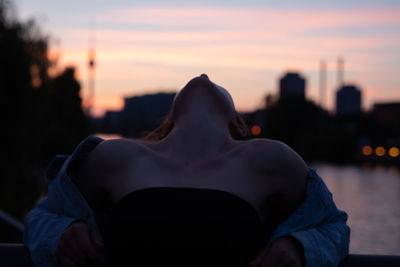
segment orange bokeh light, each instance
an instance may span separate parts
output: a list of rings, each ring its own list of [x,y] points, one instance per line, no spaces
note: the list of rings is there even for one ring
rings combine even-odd
[[[254,125],[251,129],[251,133],[254,135],[259,135],[261,133],[261,129],[260,126],[256,125]]]
[[[386,152],[385,148],[381,146],[379,146],[375,148],[375,154],[378,156],[384,156]]]
[[[367,145],[363,147],[362,150],[363,155],[368,156],[370,156],[373,152],[373,150],[371,146]]]
[[[392,157],[398,157],[400,153],[399,149],[396,147],[391,147],[388,152],[388,154]]]

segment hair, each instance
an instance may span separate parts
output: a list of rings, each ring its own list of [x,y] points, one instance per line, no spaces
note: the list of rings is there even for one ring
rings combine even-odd
[[[174,126],[171,113],[168,113],[161,124],[158,127],[151,131],[148,131],[144,133],[144,137],[141,138],[142,141],[153,141],[153,142],[162,140],[163,139],[169,134],[173,127]]]
[[[149,132],[145,132],[143,137],[140,139],[143,141],[154,142],[159,141],[165,138],[170,132],[173,129],[174,125],[171,112],[166,115],[166,116],[163,120],[163,122],[155,129]],[[243,134],[234,133],[233,134],[231,130],[232,137],[236,140],[244,140],[249,138],[250,136],[250,131],[242,117],[235,111],[236,117],[237,122],[243,130]]]

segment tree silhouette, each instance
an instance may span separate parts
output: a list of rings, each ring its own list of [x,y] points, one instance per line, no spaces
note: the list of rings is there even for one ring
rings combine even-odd
[[[91,132],[89,121],[82,111],[80,94],[80,86],[74,77],[74,68],[68,68],[61,74],[56,77],[50,77],[48,73],[49,67],[56,64],[48,59],[48,36],[43,35],[33,19],[23,23],[17,21],[11,12],[13,7],[9,1],[0,0],[0,88],[1,110],[3,115],[1,137],[2,142],[1,147],[0,178],[0,208],[12,214],[22,220],[27,211],[32,208],[39,196],[46,187],[46,181],[44,177],[44,170],[50,159],[56,154],[69,154],[78,143]]]

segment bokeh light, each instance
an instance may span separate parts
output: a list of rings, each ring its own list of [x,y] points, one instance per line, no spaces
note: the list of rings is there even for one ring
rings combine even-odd
[[[384,147],[380,146],[379,146],[375,148],[375,154],[380,157],[385,155],[386,151]]]
[[[254,125],[251,129],[251,133],[254,135],[259,135],[261,133],[261,129],[260,126],[256,125]]]
[[[388,150],[388,154],[392,157],[398,157],[400,153],[399,149],[396,147],[392,147]]]
[[[373,150],[371,146],[367,145],[363,147],[362,150],[363,155],[368,156],[370,156],[373,152]]]

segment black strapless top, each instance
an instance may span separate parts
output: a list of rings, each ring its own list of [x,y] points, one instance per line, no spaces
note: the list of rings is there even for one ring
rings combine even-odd
[[[259,217],[255,209],[245,200],[231,193],[212,189],[165,187],[154,187],[139,190],[131,193],[124,197],[115,205],[104,231],[106,266],[246,266],[262,249],[264,242],[263,228]]]

